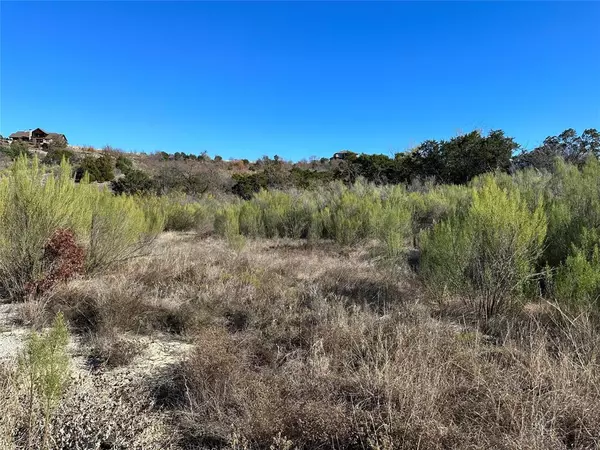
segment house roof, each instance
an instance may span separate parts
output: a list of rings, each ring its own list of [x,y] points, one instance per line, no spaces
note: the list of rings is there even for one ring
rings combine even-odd
[[[47,137],[53,139],[59,138],[61,137],[65,138],[67,137],[63,134],[61,133],[47,132],[41,128],[37,128],[33,130],[22,131],[18,131],[10,135],[9,138],[18,138],[25,137],[30,138],[33,131],[39,130],[39,131],[43,132],[46,136]]]
[[[18,131],[16,132],[11,134],[9,137],[10,138],[29,137],[30,135],[30,131]]]

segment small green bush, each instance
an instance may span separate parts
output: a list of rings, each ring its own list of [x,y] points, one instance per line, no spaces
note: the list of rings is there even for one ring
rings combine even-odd
[[[232,188],[232,192],[243,199],[248,200],[252,198],[254,194],[258,193],[262,189],[266,189],[268,181],[266,176],[262,171],[261,173],[247,174],[235,174],[231,177],[235,183]]]
[[[170,194],[163,196],[158,196],[154,195],[150,196],[138,197],[138,200],[147,212],[153,211],[164,217],[164,231],[188,231],[195,230],[200,234],[207,234],[212,231],[214,220],[214,212],[216,208],[216,203],[212,197],[208,196],[194,202],[184,194]]]
[[[124,172],[125,175],[111,182],[112,191],[118,194],[126,194],[130,195],[137,194],[146,194],[155,191],[155,184],[148,174],[143,171],[134,169],[130,169],[126,172]]]
[[[186,205],[178,205],[178,206],[170,208],[165,219],[165,231],[189,231],[194,229],[196,225],[196,212],[194,208]]]
[[[48,151],[42,162],[49,165],[57,165],[61,163],[64,158],[68,162],[70,162],[74,156],[73,152],[69,150],[65,147],[51,147]]]
[[[256,202],[244,202],[241,206],[239,219],[240,227],[240,231],[243,235],[251,237],[257,237],[265,235],[262,219],[262,211],[259,204]]]
[[[43,423],[43,436],[41,440],[43,448],[49,448],[49,433],[52,415],[58,405],[66,386],[70,372],[70,360],[67,350],[69,335],[63,316],[59,313],[56,317],[50,330],[43,334],[39,334],[34,331],[29,334],[23,353],[19,359],[19,373],[25,381],[28,400],[28,448],[33,448],[35,436],[35,423],[39,420],[36,416],[37,406],[41,410]]]
[[[254,201],[261,210],[261,215],[265,236],[269,238],[280,237],[285,237],[285,218],[291,207],[292,201],[289,195],[280,191],[268,191],[264,190],[255,195]]]
[[[474,188],[472,204],[464,215],[457,212],[447,220],[436,225],[423,235],[421,244],[422,258],[421,272],[427,284],[433,292],[442,295],[446,292],[461,297],[471,303],[483,318],[489,318],[508,305],[522,297],[535,274],[536,263],[542,251],[547,224],[542,205],[531,212],[518,190],[502,190],[491,176],[487,176],[480,190]]]
[[[239,213],[240,208],[237,204],[225,205],[221,210],[216,213],[215,220],[215,232],[219,235],[228,238],[239,235],[240,234]]]
[[[22,141],[16,140],[12,142],[11,141],[10,145],[0,147],[0,152],[4,154],[13,160],[17,160],[20,156],[24,156],[29,158],[33,157],[28,145]]]
[[[382,209],[380,213],[378,237],[383,243],[386,255],[390,258],[397,259],[404,255],[411,232],[412,218],[412,211],[407,197],[403,191],[399,189],[395,189],[390,192],[388,196],[384,201]]]
[[[377,193],[364,189],[362,193],[354,190],[348,190],[342,193],[329,209],[331,216],[328,222],[330,229],[324,231],[330,236],[341,245],[355,245],[365,240],[376,236],[378,229],[378,222],[380,218],[382,206],[381,199]]]
[[[544,262],[555,268],[561,265],[571,254],[573,246],[580,248],[584,245],[582,240],[585,233],[593,232],[600,235],[600,163],[594,158],[590,158],[580,171],[576,166],[568,165],[563,162],[557,162],[556,171],[552,178],[547,184],[546,197],[548,220],[548,233],[544,255]]]
[[[577,249],[568,257],[563,265],[558,269],[553,281],[554,293],[555,297],[561,305],[572,311],[577,312],[583,309],[597,309],[600,304],[600,254],[598,246],[594,246],[593,250],[587,255],[583,250]]]
[[[76,172],[77,174],[77,179],[82,179],[85,174],[87,173],[91,182],[97,182],[101,183],[110,181],[114,179],[113,162],[111,156],[104,154],[99,157],[87,156],[82,160]]]
[[[421,231],[429,229],[437,223],[450,217],[455,211],[468,208],[472,198],[471,190],[463,186],[446,185],[448,186],[437,186],[425,192],[412,192],[409,196],[409,201],[412,211],[411,225],[414,245],[417,246],[418,237]]]
[[[133,168],[133,164],[132,160],[123,155],[119,155],[116,160],[115,165],[116,168],[124,174],[126,174],[132,170]]]
[[[150,212],[143,208],[135,197],[123,196],[112,196],[107,191],[103,191],[94,199],[89,234],[86,268],[88,272],[97,271],[137,255],[152,242],[155,237],[164,227],[164,216],[157,210]]]

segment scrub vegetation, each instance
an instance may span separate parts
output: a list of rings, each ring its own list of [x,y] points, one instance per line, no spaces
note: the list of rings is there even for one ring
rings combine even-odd
[[[578,135],[570,129],[531,152],[518,152],[518,145],[499,131],[483,136],[477,131],[442,142],[426,141],[413,151],[394,156],[346,154],[345,159],[288,164],[279,158],[252,163],[176,154],[133,157],[108,148],[100,157],[56,150],[61,162],[14,147],[2,151],[13,160],[0,177],[0,349],[18,340],[13,352],[0,352],[0,448],[279,449],[591,449],[600,447],[600,161],[600,137],[594,129]]]

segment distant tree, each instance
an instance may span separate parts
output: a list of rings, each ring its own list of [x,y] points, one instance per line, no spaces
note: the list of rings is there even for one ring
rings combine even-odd
[[[356,162],[358,157],[355,153],[351,152],[346,155],[344,159],[332,160],[334,177],[347,183],[354,183],[360,175],[361,169],[361,164]]]
[[[53,148],[49,149],[46,155],[42,161],[44,164],[53,165],[60,164],[64,158],[67,162],[70,162],[74,155],[74,153],[66,148],[59,148],[57,149]]]
[[[112,190],[117,194],[129,194],[148,193],[155,190],[155,186],[149,175],[143,171],[134,169],[131,169],[126,172],[124,176],[116,180],[112,181],[111,186]]]
[[[511,138],[505,136],[503,130],[490,131],[487,137],[482,136],[477,130],[442,143],[442,151],[445,161],[445,175],[442,181],[452,183],[465,183],[478,175],[495,170],[508,171],[513,152],[519,148],[518,144]]]
[[[124,174],[126,174],[127,173],[133,169],[133,164],[132,160],[123,155],[119,155],[116,160],[116,162],[115,167]]]
[[[156,187],[160,193],[165,194],[173,191],[184,192],[188,194],[201,194],[207,191],[209,186],[209,178],[203,173],[198,172],[194,167],[188,165],[184,162],[178,161],[174,161],[161,169],[157,175],[155,181]]]
[[[250,199],[257,192],[268,187],[268,180],[264,172],[257,172],[259,173],[247,174],[234,174],[233,179],[235,183],[232,188],[232,192],[244,199]]]
[[[446,176],[446,172],[448,168],[446,166],[447,162],[444,154],[443,143],[433,140],[426,140],[415,149],[409,156],[410,160],[406,160],[404,169],[406,173],[412,172],[418,175],[419,180],[430,176],[442,181]]]
[[[301,189],[310,189],[329,182],[333,181],[333,173],[329,171],[318,171],[293,167],[290,172],[292,180],[294,186]]]
[[[415,179],[434,179],[439,182],[460,184],[465,183],[478,175],[495,170],[508,171],[510,167],[512,154],[520,147],[512,138],[505,136],[502,130],[493,130],[486,136],[482,136],[478,130],[444,141],[427,140],[409,153],[396,154],[396,164],[391,173],[391,180],[409,182]]]
[[[62,139],[53,139],[47,146],[47,152],[42,162],[50,165],[55,164],[59,164],[62,162],[63,158],[70,162],[74,155],[72,151],[67,148],[66,140],[61,138]]]
[[[586,129],[579,137],[574,129],[567,129],[557,136],[550,136],[545,139],[542,145],[529,152],[524,152],[514,158],[514,164],[515,168],[533,167],[542,170],[547,170],[552,171],[555,166],[555,162],[557,158],[561,159],[569,163],[581,166],[589,156],[600,157],[600,133],[595,129]]]
[[[154,179],[157,192],[161,194],[166,194],[174,191],[183,192],[189,195],[198,195],[207,192],[229,192],[233,183],[230,173],[222,168],[215,167],[211,164],[206,164],[202,162],[187,160],[189,161],[170,161],[161,165]]]
[[[106,182],[114,179],[114,175],[112,158],[108,154],[104,154],[97,158],[90,156],[86,156],[81,162],[76,171],[76,179],[78,180],[82,179],[85,173],[89,174],[90,181],[95,182]]]
[[[17,140],[13,140],[8,146],[0,147],[0,151],[7,156],[14,160],[18,158],[21,155],[25,155],[30,158],[33,154],[30,152],[29,147],[25,142]]]
[[[220,162],[224,160],[223,159],[221,156],[217,155],[214,157],[214,161],[216,162]]]
[[[358,167],[357,174],[374,183],[379,184],[394,182],[396,177],[395,174],[395,167],[396,165],[394,160],[385,155],[372,155],[362,154],[354,160],[353,164]]]

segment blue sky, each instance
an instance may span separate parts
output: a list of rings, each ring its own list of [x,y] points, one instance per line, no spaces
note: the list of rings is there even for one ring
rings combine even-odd
[[[18,129],[39,127],[65,133],[72,144],[110,145],[132,151],[181,151],[252,159],[268,154],[296,160],[314,155],[327,156],[341,149],[384,154],[402,151],[428,138],[448,138],[462,131],[501,129],[528,148],[567,128],[600,127],[600,3],[550,2],[505,3],[363,2],[239,2],[16,2],[0,1],[0,134],[7,135]]]

